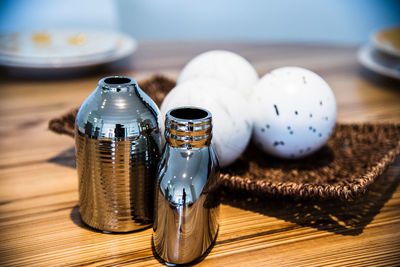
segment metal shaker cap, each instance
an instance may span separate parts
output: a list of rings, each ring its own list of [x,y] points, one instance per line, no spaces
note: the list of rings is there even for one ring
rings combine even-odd
[[[205,147],[210,145],[212,134],[212,115],[208,110],[200,108],[187,106],[189,107],[180,107],[169,110],[166,115],[165,128],[165,136],[167,141],[172,147],[195,148]]]
[[[78,113],[77,117],[76,126],[80,132],[94,139],[110,138],[115,140],[134,137],[137,137],[151,130],[157,129],[160,120],[159,115],[159,110],[155,104],[139,87],[136,81],[132,78],[124,76],[111,76],[103,78],[99,81],[98,88],[88,98],[83,104]]]

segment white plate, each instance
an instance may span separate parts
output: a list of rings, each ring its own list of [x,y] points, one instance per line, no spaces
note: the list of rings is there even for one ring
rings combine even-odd
[[[358,59],[363,66],[373,71],[382,75],[390,77],[396,79],[400,79],[400,58],[394,57],[381,52],[375,49],[370,45],[365,45],[359,49],[358,54]]]
[[[55,68],[67,68],[82,67],[101,64],[111,62],[128,56],[136,50],[136,41],[132,38],[124,34],[112,32],[100,31],[52,30],[44,33],[35,33],[31,32],[15,34],[3,35],[0,38],[0,65],[16,67],[44,69]]]

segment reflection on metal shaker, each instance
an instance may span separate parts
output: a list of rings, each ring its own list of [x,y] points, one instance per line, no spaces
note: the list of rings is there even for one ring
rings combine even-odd
[[[100,80],[99,85],[84,102],[78,112],[76,122],[76,153],[79,184],[79,201],[81,218],[88,225],[101,231],[114,232],[123,232],[134,231],[150,227],[153,221],[154,185],[157,166],[160,155],[160,134],[158,124],[158,109],[154,103],[138,86],[133,78],[119,76],[112,76]]]
[[[203,109],[187,107],[170,110],[166,116],[165,129],[166,143],[159,166],[155,195],[155,218],[153,228],[153,249],[157,257],[161,258],[166,264],[183,264],[195,261],[205,255],[212,247],[217,235],[218,230],[219,200],[217,194],[217,188],[219,173],[219,167],[216,155],[211,145],[212,128],[210,112]]]

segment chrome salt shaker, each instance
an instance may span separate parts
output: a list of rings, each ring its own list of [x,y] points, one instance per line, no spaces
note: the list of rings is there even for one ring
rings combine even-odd
[[[148,228],[153,223],[154,195],[154,184],[158,162],[160,157],[160,134],[158,122],[158,109],[154,102],[140,89],[134,79],[121,76],[112,76],[101,79],[98,86],[84,102],[78,112],[75,127],[75,131],[77,167],[79,183],[79,208],[82,220],[88,225],[99,230],[109,232],[126,232]]]
[[[191,107],[171,109],[166,115],[165,130],[166,143],[159,166],[155,197],[155,217],[153,227],[153,249],[157,257],[167,264],[185,264],[195,261],[205,255],[212,247],[217,235],[218,229],[219,202],[217,194],[217,188],[219,173],[219,164],[215,153],[211,145],[212,131],[212,118],[210,112],[203,109]]]

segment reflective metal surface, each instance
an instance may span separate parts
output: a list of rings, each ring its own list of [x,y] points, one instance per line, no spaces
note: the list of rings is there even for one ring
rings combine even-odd
[[[210,143],[211,139],[211,114],[207,111],[195,108],[178,108],[168,112],[166,118],[166,130],[165,134],[167,142],[160,163],[156,188],[155,219],[153,227],[153,248],[156,253],[166,264],[183,264],[195,261],[204,255],[212,245],[216,238],[218,230],[219,200],[216,193],[219,174],[219,167],[216,155]]]
[[[160,133],[158,125],[158,109],[154,103],[138,86],[135,80],[128,77],[114,76],[102,79],[96,89],[83,103],[77,115],[76,124],[76,153],[79,184],[79,201],[81,218],[87,225],[100,230],[110,232],[123,232],[139,230],[151,226],[153,220],[154,202],[154,188],[157,166],[160,156]]]

